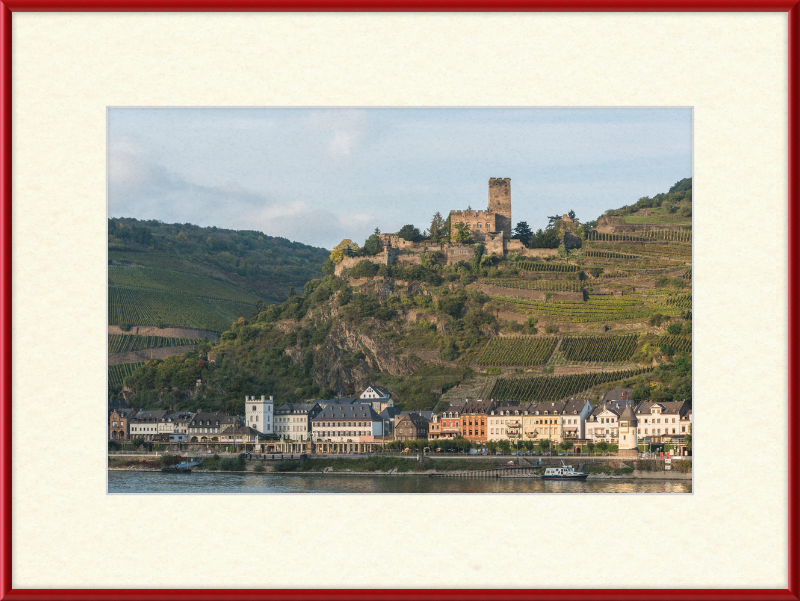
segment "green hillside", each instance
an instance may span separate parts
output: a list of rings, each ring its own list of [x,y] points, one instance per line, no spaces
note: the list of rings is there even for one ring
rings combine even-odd
[[[559,399],[576,395],[595,400],[616,385],[632,387],[637,400],[691,400],[692,269],[691,179],[679,181],[669,192],[612,210],[568,233],[577,244],[533,256],[488,256],[478,244],[475,258],[447,266],[441,253],[423,253],[417,265],[377,265],[364,260],[338,277],[320,274],[294,286],[296,293],[273,303],[255,286],[245,287],[238,280],[214,277],[215,262],[191,262],[196,271],[180,270],[196,279],[180,279],[171,287],[160,270],[175,270],[175,265],[140,262],[141,267],[112,267],[115,295],[138,294],[137,300],[122,303],[147,318],[199,323],[202,302],[227,322],[218,345],[203,341],[197,350],[180,357],[149,361],[126,378],[126,397],[134,407],[242,410],[244,394],[273,395],[279,402],[358,394],[368,382],[387,386],[402,409],[442,409],[454,398],[498,398],[523,401]],[[560,240],[565,235],[557,218],[539,238]],[[192,391],[197,378],[203,382],[199,394]],[[238,308],[244,320],[231,324]],[[147,295],[172,295],[152,302]],[[216,353],[214,364],[207,361],[208,352]],[[149,267],[152,273],[134,271]]]
[[[109,219],[109,292],[108,323],[126,328],[131,326],[179,327],[222,332],[240,317],[249,316],[256,301],[266,304],[284,302],[293,287],[302,288],[307,281],[322,276],[322,265],[328,257],[328,251],[253,231],[234,231],[214,227],[204,228],[187,224],[169,224],[125,218]]]

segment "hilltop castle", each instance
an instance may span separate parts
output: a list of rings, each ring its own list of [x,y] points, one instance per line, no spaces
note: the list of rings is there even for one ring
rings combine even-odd
[[[463,223],[469,227],[474,240],[485,241],[490,234],[493,239],[498,234],[502,234],[502,239],[508,241],[511,237],[512,222],[511,217],[511,201],[510,178],[490,178],[489,183],[488,207],[486,211],[480,210],[450,210],[450,233],[453,238],[457,230],[454,226],[458,223]]]
[[[505,256],[509,251],[528,257],[547,257],[556,255],[556,249],[527,249],[519,239],[511,239],[512,227],[510,178],[491,178],[489,181],[487,210],[451,210],[449,214],[451,238],[457,233],[456,224],[463,223],[468,226],[473,240],[482,242],[488,255]],[[399,237],[397,233],[384,233],[380,235],[383,246],[382,252],[376,255],[367,257],[346,257],[335,267],[335,274],[340,275],[344,269],[352,268],[363,260],[385,265],[404,264],[420,264],[423,253],[441,253],[446,264],[468,261],[476,252],[473,244],[439,243],[424,241],[415,243]]]

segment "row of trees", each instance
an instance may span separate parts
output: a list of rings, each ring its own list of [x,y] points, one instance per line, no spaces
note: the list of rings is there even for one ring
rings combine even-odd
[[[559,443],[554,443],[547,439],[543,439],[538,441],[526,440],[515,443],[508,439],[504,439],[496,441],[488,441],[482,445],[473,443],[462,437],[458,436],[452,439],[442,439],[436,440],[420,439],[401,441],[393,441],[386,444],[387,449],[402,451],[406,448],[415,451],[422,451],[427,447],[434,451],[438,448],[445,452],[450,451],[466,452],[471,448],[484,448],[493,453],[497,451],[508,453],[515,450],[538,451],[542,453],[554,452],[560,449],[565,452],[574,450],[574,441],[566,440]],[[583,448],[590,453],[598,452],[602,453],[618,451],[618,445],[609,444],[606,440],[597,443],[589,442]]]

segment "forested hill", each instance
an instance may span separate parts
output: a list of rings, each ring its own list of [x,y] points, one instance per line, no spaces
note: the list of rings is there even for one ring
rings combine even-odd
[[[302,290],[306,282],[323,276],[322,267],[330,251],[249,230],[236,231],[213,227],[201,227],[189,224],[167,224],[154,220],[142,221],[130,218],[110,218],[108,222],[109,270],[109,325],[129,325],[192,328],[220,332],[230,327],[230,323],[242,315],[248,314],[259,299],[266,305],[283,302],[289,297],[292,287]]]
[[[642,197],[637,202],[630,205],[626,205],[616,210],[606,211],[605,215],[616,216],[630,215],[644,209],[653,209],[652,213],[662,213],[687,218],[692,215],[692,177],[682,179],[672,186],[667,193],[659,193],[652,197]]]

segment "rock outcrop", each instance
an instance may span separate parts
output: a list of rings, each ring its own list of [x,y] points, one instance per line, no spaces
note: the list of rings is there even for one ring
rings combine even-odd
[[[369,375],[373,370],[396,375],[410,375],[419,367],[414,360],[405,356],[388,341],[367,333],[357,325],[339,321],[334,323],[325,341],[314,353],[314,375],[316,383],[324,388],[331,388],[339,394],[344,394],[351,390],[364,389],[370,382]]]

